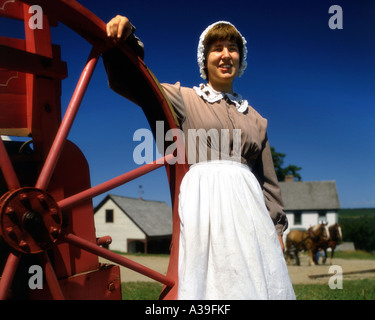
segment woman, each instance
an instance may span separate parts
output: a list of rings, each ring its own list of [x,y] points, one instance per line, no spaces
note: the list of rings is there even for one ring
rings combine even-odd
[[[186,150],[190,167],[181,184],[179,199],[180,230],[178,299],[295,299],[283,254],[282,234],[287,227],[287,220],[283,207],[266,132],[267,122],[239,95],[233,92],[233,84],[236,77],[241,76],[246,68],[247,49],[245,39],[230,22],[220,21],[209,26],[201,35],[198,47],[198,60],[201,76],[208,83],[192,88],[181,87],[180,83],[162,85],[172,104],[181,123],[182,130],[188,139]],[[134,35],[134,28],[126,17],[116,16],[107,25],[107,36],[128,41],[138,53],[142,54],[142,44]],[[111,66],[116,63],[111,56],[103,56],[111,86],[121,93],[121,76],[112,77]],[[197,143],[197,138],[206,144]]]

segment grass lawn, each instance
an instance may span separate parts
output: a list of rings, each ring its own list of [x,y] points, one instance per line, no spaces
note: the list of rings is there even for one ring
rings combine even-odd
[[[121,284],[122,290],[122,296],[123,300],[157,300],[160,294],[163,285],[157,282],[124,282]]]
[[[363,280],[352,280],[343,282],[343,289],[337,289],[333,290],[326,284],[302,285],[294,285],[294,288],[297,300],[375,300],[375,280],[365,279]],[[154,282],[124,282],[122,285],[122,295],[124,300],[157,300],[162,288],[161,284]]]
[[[332,289],[326,284],[322,284],[304,285],[300,284],[296,285],[293,285],[297,299],[298,300],[375,300],[375,279],[364,279],[362,280],[357,280],[343,281],[343,289]]]
[[[334,253],[334,257],[336,258],[347,259],[360,259],[371,260],[375,260],[375,254],[374,252],[370,253],[365,251],[360,250],[357,250],[353,251],[344,251],[342,252],[338,251]],[[330,257],[330,253],[328,251],[328,257]]]

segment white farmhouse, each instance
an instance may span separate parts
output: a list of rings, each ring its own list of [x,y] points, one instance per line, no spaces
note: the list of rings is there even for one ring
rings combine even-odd
[[[291,229],[307,229],[311,226],[324,222],[330,225],[338,222],[338,211],[340,207],[338,195],[335,181],[314,181],[310,182],[288,181],[283,182],[279,182],[285,211],[287,215],[289,226],[284,234],[284,238]]]
[[[111,236],[112,242],[107,248],[123,252],[162,253],[169,253],[169,247],[172,235],[172,209],[164,202],[146,200],[114,195],[107,195],[96,207],[94,211],[94,217],[97,237]]]

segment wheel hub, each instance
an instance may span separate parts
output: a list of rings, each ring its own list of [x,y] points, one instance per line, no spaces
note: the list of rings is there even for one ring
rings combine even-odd
[[[24,253],[32,254],[39,253],[46,250],[56,242],[61,232],[62,218],[61,211],[52,197],[47,193],[41,190],[30,187],[25,187],[5,194],[0,200],[0,234],[7,244],[18,251]]]

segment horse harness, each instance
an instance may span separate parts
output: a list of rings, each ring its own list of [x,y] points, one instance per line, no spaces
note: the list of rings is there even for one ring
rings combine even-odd
[[[314,235],[312,231],[312,227],[311,227],[307,230],[308,232],[307,238],[306,236],[303,240],[302,240],[294,245],[295,246],[296,246],[304,242],[308,239],[312,239],[314,242],[313,237]]]

